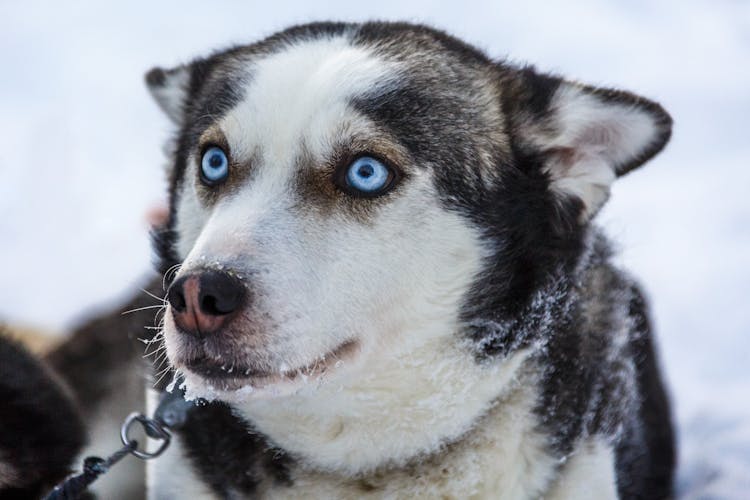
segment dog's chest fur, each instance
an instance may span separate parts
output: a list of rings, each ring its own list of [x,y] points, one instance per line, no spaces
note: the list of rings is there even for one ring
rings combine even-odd
[[[614,455],[610,446],[594,437],[583,441],[571,455],[563,460],[552,455],[547,445],[547,437],[540,432],[537,421],[530,416],[538,396],[534,385],[519,380],[510,391],[497,401],[475,426],[457,441],[443,446],[431,456],[419,457],[402,467],[381,470],[352,477],[314,469],[294,462],[285,468],[283,477],[274,476],[270,468],[261,474],[251,491],[231,483],[232,478],[221,478],[227,483],[219,490],[208,485],[187,455],[191,455],[179,436],[167,455],[160,460],[149,464],[150,498],[161,499],[189,496],[193,498],[275,498],[286,499],[329,498],[344,499],[373,498],[516,499],[545,497],[550,499],[595,498],[616,498]],[[258,475],[258,469],[248,463],[249,473]],[[276,451],[269,448],[266,453],[273,455]]]
[[[501,401],[479,422],[478,426],[456,443],[448,445],[433,456],[395,470],[387,470],[357,478],[343,479],[335,474],[323,473],[301,469],[293,473],[294,486],[274,485],[268,490],[269,497],[294,499],[311,498],[380,498],[509,499],[536,498],[549,491],[557,473],[558,461],[547,452],[544,437],[534,427],[533,420],[527,417],[533,401],[533,391],[528,388],[517,387]],[[614,494],[614,482],[608,486]]]

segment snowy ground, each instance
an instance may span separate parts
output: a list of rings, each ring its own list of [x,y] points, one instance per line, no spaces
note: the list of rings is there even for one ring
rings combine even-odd
[[[0,318],[62,330],[80,318],[83,311],[114,299],[140,282],[151,261],[142,212],[164,195],[161,145],[170,127],[147,96],[141,76],[151,65],[171,65],[229,43],[250,41],[296,22],[331,18],[348,20],[380,18],[420,21],[440,26],[488,50],[494,56],[529,62],[591,83],[622,86],[661,101],[676,120],[674,139],[666,151],[644,169],[620,181],[600,220],[622,244],[622,260],[646,285],[651,293],[664,362],[673,391],[682,440],[680,483],[684,498],[750,498],[750,263],[750,3],[741,1],[573,2],[461,1],[449,6],[423,1],[383,1],[359,4],[337,0],[320,5],[284,1],[264,2],[130,1],[118,5],[90,0],[83,2],[0,2],[0,283]]]

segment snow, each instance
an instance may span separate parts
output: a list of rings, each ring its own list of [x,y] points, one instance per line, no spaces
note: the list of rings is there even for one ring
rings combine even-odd
[[[0,2],[0,233],[3,237],[0,258],[0,318],[60,330],[81,319],[83,312],[111,301],[142,282],[151,259],[143,213],[164,195],[161,147],[171,128],[146,93],[141,76],[153,65],[169,66],[227,44],[254,40],[292,23],[320,19],[400,19],[426,22],[446,29],[500,57],[507,56],[589,82],[632,89],[662,102],[676,120],[673,140],[667,150],[645,168],[616,183],[612,201],[598,218],[621,244],[621,260],[649,289],[663,358],[672,389],[681,433],[681,464],[679,484],[683,498],[743,498],[750,489],[750,239],[750,140],[750,3],[733,1],[593,2],[489,1],[446,4],[387,0],[360,4],[335,0],[324,3],[277,1],[271,3],[178,1],[110,3],[87,0],[76,2]]]

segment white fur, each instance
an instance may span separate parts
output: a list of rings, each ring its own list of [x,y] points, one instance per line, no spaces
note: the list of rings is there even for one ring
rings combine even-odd
[[[377,57],[365,48],[351,46],[347,37],[335,37],[298,44],[278,53],[254,62],[248,65],[249,81],[245,99],[222,119],[221,126],[231,145],[233,157],[250,158],[260,148],[267,168],[274,169],[281,182],[288,173],[303,144],[311,149],[319,161],[322,154],[329,153],[330,139],[337,139],[343,126],[355,116],[346,107],[346,99],[376,87],[387,88],[388,81],[398,75],[398,65]]]
[[[184,100],[188,89],[190,78],[190,73],[187,67],[182,66],[165,74],[165,80],[164,85],[148,86],[149,90],[161,108],[172,121],[177,124],[181,124],[184,112]]]
[[[195,242],[199,236],[209,216],[207,212],[200,204],[197,198],[196,187],[193,182],[185,182],[177,196],[176,204],[177,202],[176,230],[181,236],[176,243],[176,248],[179,255],[187,255],[193,247]]]
[[[324,472],[301,470],[294,476],[294,488],[280,487],[270,491],[268,496],[275,498],[326,498],[347,499],[370,498],[407,499],[421,498],[514,500],[540,498],[553,479],[556,462],[545,450],[544,437],[536,431],[533,419],[528,418],[536,396],[530,386],[522,382],[514,385],[479,421],[476,428],[466,434],[460,442],[443,448],[440,453],[432,457],[424,457],[419,461],[401,468],[359,478],[348,478]],[[372,492],[362,488],[363,484],[371,487]]]
[[[238,410],[252,421],[260,431],[311,467],[355,475],[384,465],[401,466],[418,455],[429,455],[466,433],[506,389],[529,352],[519,353],[502,365],[484,367],[476,364],[446,336],[434,331],[413,331],[403,332],[407,336],[423,337],[421,342],[409,342],[415,349],[394,353],[392,349],[368,356],[356,370],[350,370],[318,387],[306,388],[293,395],[270,400],[252,401],[237,406]]]
[[[574,84],[565,81],[555,94],[549,106],[556,132],[552,135],[545,131],[536,136],[537,146],[544,149],[560,148],[570,153],[560,155],[547,166],[553,178],[552,188],[579,197],[587,208],[583,218],[589,218],[599,210],[609,196],[611,185],[618,173],[618,168],[644,151],[659,137],[659,127],[650,111],[636,106],[608,102]]]
[[[562,469],[553,487],[545,497],[549,500],[569,500],[588,499],[605,500],[618,498],[614,465],[614,455],[611,445],[597,439],[593,439],[577,447],[577,451],[569,457]]]

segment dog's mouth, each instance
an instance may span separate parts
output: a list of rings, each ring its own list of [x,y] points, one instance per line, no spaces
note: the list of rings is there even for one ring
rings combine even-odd
[[[201,377],[210,388],[222,391],[235,391],[246,388],[263,389],[267,387],[284,385],[291,386],[311,380],[321,379],[325,374],[338,367],[354,356],[359,344],[356,340],[348,340],[311,363],[301,367],[286,368],[283,364],[277,370],[261,369],[239,363],[223,363],[205,356],[199,356],[185,361],[184,366],[187,370]]]
[[[218,364],[205,357],[198,357],[186,363],[186,368],[199,375],[207,379],[223,379],[246,378],[250,379],[257,378],[266,378],[274,375],[274,373],[269,371],[265,371],[248,368],[233,364],[229,365],[223,364]]]

